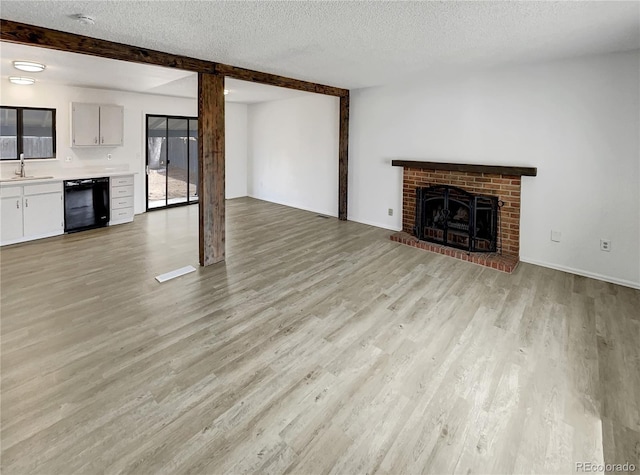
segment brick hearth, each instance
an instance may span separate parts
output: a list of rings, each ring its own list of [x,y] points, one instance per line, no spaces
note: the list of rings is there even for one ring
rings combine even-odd
[[[394,162],[394,165],[404,166],[403,179],[403,231],[392,235],[390,239],[404,244],[472,262],[506,272],[513,272],[519,261],[520,205],[521,174],[512,174],[514,169],[505,167],[505,174],[476,171],[480,166],[466,166],[474,171],[466,171],[428,168],[429,165],[441,165],[425,162]],[[469,253],[465,251],[428,242],[418,240],[414,234],[416,206],[416,188],[434,185],[453,185],[474,194],[497,196],[503,204],[500,210],[499,219],[498,253]],[[499,171],[499,167],[485,167],[493,171]],[[465,166],[455,164],[452,168],[461,168]],[[534,171],[525,174],[535,174],[535,169],[526,169]]]
[[[505,255],[501,255],[497,253],[469,253],[465,251],[429,242],[419,240],[414,236],[403,231],[392,234],[390,240],[421,249],[442,254],[459,259],[499,270],[504,272],[511,273],[516,267],[519,261],[517,257]]]

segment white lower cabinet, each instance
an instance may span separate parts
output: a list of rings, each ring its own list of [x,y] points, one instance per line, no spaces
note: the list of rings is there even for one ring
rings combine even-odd
[[[133,221],[134,213],[134,175],[126,175],[124,176],[111,177],[111,196],[110,221],[109,225],[115,225]]]
[[[3,244],[13,242],[18,242],[23,236],[23,219],[22,186],[17,187],[0,188],[0,242]]]
[[[0,245],[9,244],[63,234],[64,226],[63,191],[62,182],[54,182],[52,183],[16,185],[5,187],[0,187],[1,212]]]
[[[24,196],[24,219],[23,224],[25,236],[39,236],[55,234],[61,234],[64,228],[63,220],[62,197],[62,192],[55,192],[53,193],[48,193]]]

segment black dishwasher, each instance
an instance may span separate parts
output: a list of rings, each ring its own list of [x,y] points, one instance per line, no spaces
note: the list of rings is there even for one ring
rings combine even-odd
[[[64,181],[64,206],[65,210],[64,221],[64,228],[65,232],[73,232],[106,226],[110,220],[109,191],[109,177],[100,178],[71,180]]]

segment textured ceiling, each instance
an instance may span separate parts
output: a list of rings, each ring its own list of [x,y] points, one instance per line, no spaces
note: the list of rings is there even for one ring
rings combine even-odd
[[[339,1],[319,2],[294,1],[290,2],[154,1],[23,1],[3,0],[0,13],[2,18],[193,57],[205,59],[351,89],[387,83],[405,77],[435,70],[476,68],[516,62],[521,63],[640,48],[640,2],[585,1],[563,2],[343,2]],[[96,25],[82,25],[69,17],[82,12],[96,18]]]

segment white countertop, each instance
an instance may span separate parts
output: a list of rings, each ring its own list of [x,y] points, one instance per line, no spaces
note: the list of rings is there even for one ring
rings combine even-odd
[[[34,178],[21,178],[14,179],[11,177],[6,177],[0,178],[0,186],[33,184],[69,180],[109,177],[132,175],[136,175],[138,172],[124,171],[83,171],[79,170],[77,171],[69,170],[64,173],[50,174],[43,173],[33,174]]]

